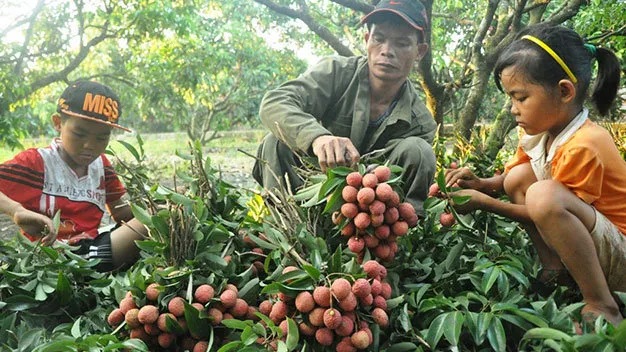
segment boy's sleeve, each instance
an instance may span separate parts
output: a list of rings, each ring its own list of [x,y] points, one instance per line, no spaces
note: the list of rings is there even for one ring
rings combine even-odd
[[[104,171],[105,173],[106,202],[109,203],[117,200],[121,198],[126,192],[125,188],[121,182],[115,170],[106,156],[102,155]]]
[[[13,200],[24,205],[30,201],[34,194],[38,194],[43,188],[44,179],[43,166],[43,161],[36,149],[29,149],[18,154],[12,159],[4,163],[0,164],[0,191]]]
[[[553,179],[560,182],[575,193],[581,199],[587,203],[591,204],[600,197],[602,187],[604,172],[604,167],[595,151],[585,148],[572,148],[565,153],[559,160],[558,164],[554,165],[552,171]]]
[[[530,158],[523,150],[519,145],[514,156],[505,164],[505,168],[504,172],[505,174],[509,172],[512,168],[518,165],[530,162]]]

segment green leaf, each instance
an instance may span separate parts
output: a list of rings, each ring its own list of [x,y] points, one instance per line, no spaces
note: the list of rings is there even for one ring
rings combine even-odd
[[[117,142],[121,144],[132,154],[136,161],[140,162],[141,160],[141,158],[135,147],[131,144],[127,142],[121,140],[117,140]]]
[[[229,328],[239,330],[243,330],[251,326],[248,324],[240,320],[234,319],[224,319],[223,321],[222,319],[222,324]]]
[[[303,264],[302,269],[307,272],[309,276],[313,279],[314,282],[318,282],[321,275],[321,272],[316,268],[312,266],[308,265],[304,265]]]
[[[489,268],[484,272],[481,285],[481,289],[483,293],[487,294],[496,281],[500,272],[501,272],[499,268],[495,266],[493,266]]]
[[[431,323],[426,334],[425,340],[430,346],[434,351],[440,339],[444,332],[444,325],[446,318],[449,313],[444,313],[437,316]]]
[[[43,284],[41,282],[36,286],[35,293],[35,299],[39,301],[44,301],[47,299],[47,295],[44,290],[43,288]]]
[[[81,321],[81,317],[79,317],[73,324],[71,330],[71,335],[76,339],[82,336],[82,334],[80,326]]]
[[[57,279],[56,291],[60,306],[64,306],[72,300],[72,288],[69,280],[65,274],[60,270]]]
[[[133,216],[137,219],[143,224],[149,227],[153,226],[152,220],[152,216],[144,209],[133,203],[130,204]]]
[[[286,342],[286,346],[289,351],[293,350],[297,347],[299,339],[299,331],[298,327],[293,319],[287,317],[288,325],[288,332]]]
[[[398,321],[400,322],[400,326],[404,329],[405,333],[411,331],[412,327],[408,311],[408,304],[405,304],[403,308],[398,317]]]
[[[390,346],[387,350],[389,352],[401,352],[416,351],[418,346],[411,342],[400,342],[402,343],[397,343]]]
[[[198,310],[186,301],[184,301],[185,308],[184,313],[185,318],[190,333],[199,338],[203,339],[208,337],[210,332],[210,325],[208,319],[203,319],[199,317]]]
[[[342,255],[342,251],[341,246],[338,246],[335,252],[332,256],[330,260],[329,267],[330,272],[339,272],[341,271],[342,261],[341,259]]]
[[[471,198],[471,196],[452,196],[451,198],[454,204],[457,205],[462,205],[468,202]]]
[[[569,342],[573,341],[573,337],[559,330],[551,328],[534,328],[529,330],[524,334],[523,339],[552,339],[558,341],[564,341]]]
[[[459,311],[448,313],[444,321],[444,335],[447,341],[453,346],[457,346],[459,342],[459,339],[464,321],[465,319],[463,313]]]
[[[487,336],[491,346],[495,352],[506,352],[506,338],[505,331],[500,319],[496,317],[497,318],[493,319],[487,331]]]
[[[218,351],[219,352],[237,351],[242,347],[243,343],[240,341],[232,341],[222,346]]]
[[[253,278],[253,279],[247,282],[239,291],[239,297],[249,302],[253,302],[252,298],[254,298],[258,293],[260,289],[259,282],[260,282],[259,278]]]

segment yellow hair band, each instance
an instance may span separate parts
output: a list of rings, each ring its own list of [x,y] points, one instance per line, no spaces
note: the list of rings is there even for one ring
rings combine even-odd
[[[575,84],[577,83],[577,79],[575,76],[566,64],[560,57],[557,53],[552,50],[548,45],[539,39],[533,36],[528,35],[524,35],[521,39],[526,39],[535,43],[545,50],[549,55],[553,57],[556,62],[561,66],[571,80]]]

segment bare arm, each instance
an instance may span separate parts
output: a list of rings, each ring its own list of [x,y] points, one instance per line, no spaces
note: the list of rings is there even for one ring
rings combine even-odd
[[[111,202],[107,204],[108,209],[111,216],[116,223],[121,223],[122,221],[126,222],[130,221],[134,217],[132,213],[130,205],[121,199]]]
[[[471,196],[470,201],[461,205],[454,205],[455,209],[461,214],[465,214],[475,210],[482,210],[497,214],[513,220],[524,223],[531,222],[526,206],[502,201],[479,191],[470,189],[464,189],[450,194],[450,196]]]
[[[13,200],[0,191],[0,212],[7,214],[12,220],[16,224],[25,232],[34,237],[40,237],[47,232],[46,236],[43,238],[42,243],[48,245],[53,243],[57,237],[57,230],[54,226],[52,220],[46,216],[32,211],[25,208],[19,203]]]
[[[498,175],[488,178],[478,178],[468,167],[464,167],[457,169],[449,169],[445,170],[446,186],[451,187],[455,184],[462,188],[476,190],[491,196],[495,196],[500,195],[503,191],[503,187],[505,175]]]

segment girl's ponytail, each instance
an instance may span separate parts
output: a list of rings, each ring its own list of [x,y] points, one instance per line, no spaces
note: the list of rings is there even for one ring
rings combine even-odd
[[[619,86],[620,78],[620,71],[619,60],[613,52],[607,49],[601,48],[595,48],[595,57],[598,63],[598,72],[591,97],[593,103],[602,115],[607,115],[612,102],[615,100]]]

